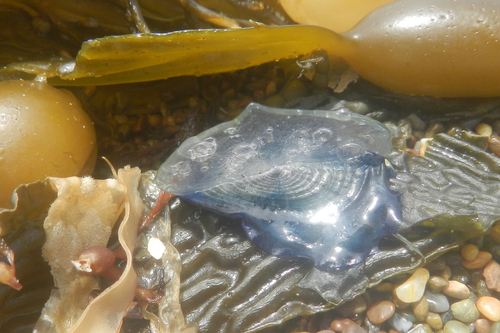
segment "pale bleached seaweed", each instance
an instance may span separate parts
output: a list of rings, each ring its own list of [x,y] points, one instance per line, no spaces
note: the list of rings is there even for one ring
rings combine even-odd
[[[88,296],[92,290],[99,288],[95,276],[80,273],[76,271],[70,261],[76,258],[86,249],[92,246],[106,246],[113,226],[122,212],[126,193],[125,185],[121,182],[114,180],[99,181],[88,177],[84,178],[72,177],[70,178],[49,178],[49,182],[58,190],[57,198],[52,204],[44,223],[44,228],[46,235],[46,242],[43,247],[43,254],[51,267],[51,271],[54,278],[55,287],[50,298],[47,302],[34,331],[46,333],[53,332],[69,332],[88,305]]]

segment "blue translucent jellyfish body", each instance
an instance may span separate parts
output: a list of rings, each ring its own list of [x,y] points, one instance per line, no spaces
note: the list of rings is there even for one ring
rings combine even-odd
[[[363,261],[377,246],[381,237],[395,233],[401,223],[401,207],[397,194],[389,189],[387,184],[388,172],[384,156],[392,149],[389,131],[380,123],[363,116],[348,112],[292,110],[270,108],[251,103],[236,119],[219,125],[185,141],[160,168],[156,180],[160,188],[194,204],[218,212],[240,218],[249,239],[269,253],[278,256],[293,256],[311,258],[319,269],[329,271],[345,269]]]

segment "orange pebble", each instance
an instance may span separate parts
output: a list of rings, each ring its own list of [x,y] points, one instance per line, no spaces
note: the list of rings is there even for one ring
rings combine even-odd
[[[480,313],[485,317],[493,322],[500,321],[500,301],[496,298],[489,296],[484,296],[482,297],[481,297],[477,300],[476,305]]]
[[[482,251],[480,251],[474,260],[466,260],[462,261],[462,265],[467,269],[475,269],[484,268],[492,258],[492,254],[488,252]]]
[[[472,244],[465,244],[461,249],[461,254],[464,259],[469,261],[474,260],[477,256],[479,252],[479,251],[478,247]]]
[[[381,301],[371,305],[367,310],[366,315],[370,322],[376,325],[378,325],[384,322],[394,315],[395,311],[395,306],[393,302],[387,301]]]

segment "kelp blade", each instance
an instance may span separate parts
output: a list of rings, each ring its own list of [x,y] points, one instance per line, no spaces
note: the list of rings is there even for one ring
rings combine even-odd
[[[60,67],[58,77],[51,78],[49,82],[56,85],[101,85],[148,81],[186,75],[194,75],[198,76],[231,71],[251,67],[267,62],[296,57],[325,48],[325,41],[339,38],[336,34],[326,29],[312,26],[294,26],[276,27],[254,26],[256,27],[236,30],[197,30],[181,31],[165,34],[141,34],[118,36],[111,36],[87,41],[83,44],[74,64],[70,63]]]

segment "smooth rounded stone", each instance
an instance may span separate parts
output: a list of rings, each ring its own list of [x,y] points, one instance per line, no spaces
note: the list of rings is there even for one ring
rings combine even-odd
[[[488,333],[500,333],[500,322],[496,321],[498,322],[496,322],[492,324],[490,329]]]
[[[409,279],[395,289],[395,292],[398,299],[406,303],[410,303],[418,301],[424,293],[426,284],[429,278],[429,271],[424,268],[418,268]]]
[[[397,295],[396,293],[396,289],[395,288],[392,292],[392,300],[396,306],[397,309],[405,309],[409,307],[410,307],[411,303],[407,303],[400,300]]]
[[[443,323],[441,318],[439,314],[434,312],[429,312],[427,317],[426,319],[426,323],[432,328],[436,330],[442,329],[443,327]]]
[[[413,326],[413,322],[404,316],[399,313],[395,313],[389,320],[389,324],[397,331],[403,333],[405,333],[409,331]]]
[[[488,319],[494,322],[500,320],[500,300],[497,299],[493,297],[487,296],[483,296],[478,299],[476,303],[477,308],[482,315]]]
[[[419,324],[415,326],[415,328],[419,326],[420,326],[424,329],[423,330],[422,332],[429,333],[434,333],[434,331],[429,324],[425,323],[421,323],[423,324]],[[410,331],[407,333],[411,333],[411,329]]]
[[[475,321],[475,327],[476,333],[489,333],[491,326],[491,325],[488,320],[484,319],[485,318],[480,318]]]
[[[465,244],[461,249],[461,254],[464,259],[470,261],[474,260],[477,256],[479,252],[479,250],[477,246],[473,244]]]
[[[342,318],[344,319],[336,319],[332,321],[329,328],[336,332],[342,332],[349,326],[357,325],[355,322],[350,319],[346,318]]]
[[[459,321],[454,320],[450,320],[444,325],[443,332],[446,333],[469,333],[469,329],[466,325]]]
[[[448,281],[451,276],[451,270],[449,266],[447,266],[441,271],[440,276],[447,281]]]
[[[454,280],[450,280],[448,286],[444,287],[442,291],[443,294],[447,296],[459,299],[465,299],[469,297],[470,295],[470,291],[468,287],[464,284],[460,282]]]
[[[500,290],[500,266],[496,261],[492,260],[486,265],[486,266],[483,271],[483,275],[485,279],[486,287],[487,285],[488,289],[493,290],[499,292]]]
[[[343,333],[367,333],[365,329],[364,329],[358,325],[354,324],[356,325],[350,325],[345,328],[342,332]]]
[[[475,129],[476,133],[483,136],[488,136],[488,137],[492,135],[493,131],[492,127],[488,124],[484,123],[481,123],[477,125]]]
[[[413,303],[412,302],[412,306],[413,312],[417,320],[417,321],[421,322],[425,321],[425,317],[426,319],[428,312],[429,314],[429,305],[425,296],[418,301]]]
[[[370,322],[376,325],[379,325],[386,321],[394,315],[395,311],[395,306],[393,302],[387,301],[380,301],[368,307],[366,314],[367,317]]]
[[[442,291],[444,287],[448,286],[449,283],[448,280],[444,279],[443,277],[437,276],[431,276],[428,281],[427,285],[428,289],[432,291],[433,292],[440,292]]]
[[[406,118],[410,121],[413,129],[417,130],[422,131],[426,130],[426,123],[420,118],[415,114],[413,113]]]
[[[419,324],[417,325],[407,332],[408,333],[427,333],[428,331],[424,326],[423,324]],[[432,332],[432,331],[433,330],[429,331]],[[429,328],[430,330],[430,325]]]
[[[496,242],[500,243],[500,222],[498,222],[491,228],[490,229],[490,235],[492,239]]]
[[[480,317],[480,314],[476,306],[475,302],[470,299],[464,299],[451,305],[450,308],[454,318],[462,322],[467,323],[472,323]]]
[[[434,293],[430,291],[425,291],[424,295],[427,299],[429,306],[429,310],[433,312],[441,313],[445,312],[449,310],[449,302],[446,296],[440,293]]]
[[[469,261],[467,260],[462,261],[462,265],[467,269],[475,269],[484,268],[487,264],[492,258],[492,257],[491,253],[483,251],[480,251],[474,260]]]

